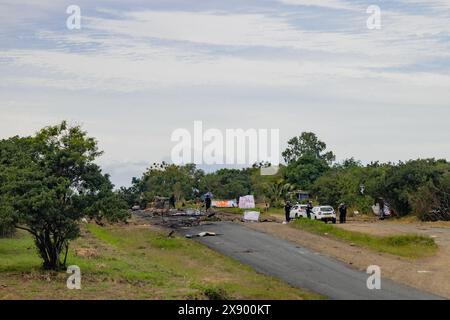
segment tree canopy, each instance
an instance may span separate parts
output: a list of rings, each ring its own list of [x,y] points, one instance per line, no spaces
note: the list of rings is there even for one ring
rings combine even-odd
[[[287,182],[297,187],[305,190],[309,190],[316,179],[323,175],[329,168],[331,164],[335,159],[334,153],[330,151],[326,152],[326,144],[318,139],[318,138],[314,133],[308,132],[303,132],[299,137],[295,137],[289,140],[287,149],[282,154],[287,164],[283,171],[283,175]]]
[[[325,142],[319,140],[315,133],[309,132],[304,132],[298,137],[294,137],[289,140],[287,149],[282,153],[282,155],[286,163],[289,164],[298,160],[303,157],[307,157],[313,159],[321,160],[325,162],[330,165],[335,159],[334,153],[330,151],[326,152],[327,147]]]

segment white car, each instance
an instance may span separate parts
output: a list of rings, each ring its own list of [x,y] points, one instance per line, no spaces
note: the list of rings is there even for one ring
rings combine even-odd
[[[290,212],[290,218],[293,219],[302,218],[306,218],[307,216],[306,210],[307,206],[306,204],[297,204],[295,205],[294,205]]]
[[[316,220],[321,220],[325,222],[326,224],[329,220],[330,221],[334,224],[336,223],[336,214],[332,206],[317,206],[312,209],[311,219]]]

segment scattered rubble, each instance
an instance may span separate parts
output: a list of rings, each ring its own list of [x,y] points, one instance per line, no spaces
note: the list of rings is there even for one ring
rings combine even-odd
[[[168,237],[171,237],[176,230],[187,229],[201,225],[204,226],[219,221],[227,221],[239,223],[251,221],[258,222],[273,222],[277,219],[268,218],[260,219],[260,213],[256,211],[246,211],[244,215],[240,215],[232,212],[216,211],[210,210],[207,212],[203,209],[160,209],[153,207],[143,210],[134,211],[133,213],[136,217],[141,218],[148,222],[149,224],[159,226],[170,229]]]
[[[188,234],[184,237],[188,238],[199,237],[214,236],[219,235],[213,232],[209,232],[207,231],[205,232],[201,232],[195,235],[192,235]]]

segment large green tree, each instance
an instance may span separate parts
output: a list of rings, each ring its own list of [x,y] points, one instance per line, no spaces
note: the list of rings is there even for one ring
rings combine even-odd
[[[206,174],[200,181],[200,185],[199,186],[202,193],[204,192],[211,191],[216,198],[229,199],[235,199],[240,196],[247,195],[252,193],[252,180],[251,180],[253,169],[251,168],[244,169],[221,169],[213,173]]]
[[[122,189],[122,194],[126,195],[130,192],[135,195],[134,200],[140,199],[143,205],[154,200],[155,196],[170,197],[173,193],[178,200],[183,199],[190,200],[196,197],[196,191],[199,185],[199,181],[204,175],[203,171],[196,168],[196,164],[176,165],[163,162],[161,163],[155,163],[149,167],[140,179],[133,178],[131,190]],[[140,193],[138,198],[135,193]],[[128,198],[133,200],[129,195]]]
[[[283,175],[286,181],[291,184],[296,186],[301,189],[305,190],[309,190],[314,182],[326,172],[329,170],[329,165],[324,161],[310,155],[305,155],[294,161],[293,161],[286,166],[283,171]]]
[[[323,175],[330,167],[330,166],[335,157],[332,151],[326,151],[326,144],[318,139],[318,138],[313,132],[303,132],[299,137],[295,137],[289,140],[287,149],[282,154],[287,165],[283,170],[283,176],[287,182],[300,188],[305,190],[309,190],[316,179]]]
[[[379,182],[374,191],[376,194],[385,198],[389,203],[398,215],[406,215],[412,212],[412,199],[421,187],[427,185],[439,185],[441,177],[449,172],[450,164],[446,160],[424,159],[418,159],[400,163],[389,167],[385,174],[384,181]]]
[[[330,151],[326,151],[327,146],[324,142],[319,140],[315,133],[309,132],[304,132],[298,137],[291,138],[288,142],[288,146],[286,150],[282,153],[284,159],[287,164],[294,162],[305,156],[321,160],[329,164],[330,165],[335,159],[334,153]]]
[[[94,161],[101,153],[98,149],[96,140],[90,137],[78,126],[69,126],[65,121],[58,125],[44,128],[34,136],[24,138],[16,137],[0,141],[0,206],[2,217],[17,228],[28,231],[34,238],[35,244],[42,259],[44,268],[56,270],[65,267],[69,242],[80,235],[79,223],[82,217],[89,217],[99,221],[103,219],[113,222],[126,219],[128,215],[125,204],[114,191],[108,175],[103,174],[100,168]]]

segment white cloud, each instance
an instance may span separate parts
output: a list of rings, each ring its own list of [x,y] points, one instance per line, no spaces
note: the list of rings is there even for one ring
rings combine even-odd
[[[419,155],[448,154],[445,141],[438,138],[449,134],[445,122],[450,101],[449,44],[450,25],[445,14],[437,11],[433,17],[422,13],[408,14],[403,11],[382,11],[383,30],[367,31],[365,10],[346,12],[341,28],[333,30],[318,12],[318,23],[312,26],[303,8],[293,8],[288,12],[279,12],[279,7],[259,13],[165,11],[102,11],[100,15],[84,16],[82,30],[75,32],[39,27],[31,45],[24,42],[17,48],[7,49],[0,44],[0,71],[2,75],[0,96],[1,134],[22,133],[65,118],[86,122],[86,129],[101,141],[101,146],[107,153],[101,162],[121,177],[138,170],[141,159],[157,161],[170,153],[167,126],[189,126],[192,121],[204,116],[217,126],[246,127],[250,118],[261,127],[285,127],[285,139],[303,130],[313,130],[334,147],[339,155],[388,160]],[[295,1],[290,4],[318,5],[338,9],[351,1]],[[367,141],[377,142],[380,135],[392,154],[382,154],[366,146]],[[427,144],[427,150],[420,153],[408,144],[412,136]],[[301,121],[306,116],[312,119],[320,119],[323,126]],[[345,125],[346,130],[338,130],[337,123]],[[399,131],[403,136],[391,140]],[[424,127],[419,132],[412,124]],[[15,98],[16,103],[4,103]],[[54,99],[55,93],[62,96]],[[121,172],[127,166],[129,171]]]
[[[418,16],[413,20],[402,14],[390,12],[386,14],[385,29],[379,32],[350,33],[346,32],[308,32],[292,25],[286,18],[259,14],[223,14],[208,12],[141,11],[122,13],[119,19],[92,18],[87,17],[83,32],[61,34],[42,30],[38,34],[41,39],[59,44],[59,50],[39,50],[33,49],[0,51],[0,57],[11,67],[24,67],[35,72],[7,78],[5,82],[70,89],[113,90],[125,92],[144,91],[152,88],[175,86],[289,86],[296,87],[331,80],[371,79],[376,78],[400,83],[409,82],[412,77],[417,86],[435,86],[439,88],[448,83],[448,76],[422,72],[403,74],[399,71],[387,72],[389,68],[407,67],[422,60],[450,56],[449,45],[429,35],[448,31],[448,25],[437,19]],[[268,58],[258,56],[258,47],[266,47],[278,50],[293,49],[298,51],[299,56],[281,59],[275,55]],[[223,54],[221,50],[227,47],[255,48],[250,56]],[[316,56],[309,54],[307,58],[303,57],[303,52],[313,52]],[[73,47],[83,49],[74,52]]]
[[[312,6],[323,7],[333,9],[335,9],[356,10],[358,7],[349,3],[350,2],[339,0],[276,0],[284,4],[291,5]]]

